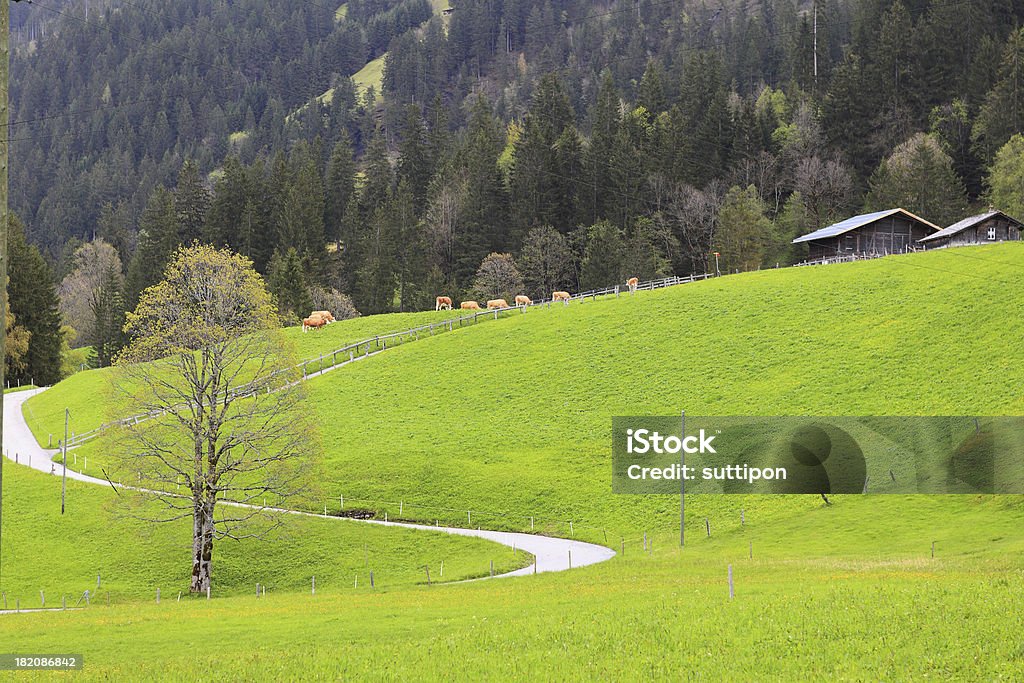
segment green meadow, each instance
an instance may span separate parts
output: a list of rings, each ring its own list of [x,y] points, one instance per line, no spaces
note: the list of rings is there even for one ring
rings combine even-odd
[[[1024,512],[1019,498],[915,497],[886,496],[865,504],[857,497],[838,497],[832,505],[797,505],[800,514],[770,523],[751,516],[744,527],[692,538],[683,552],[668,532],[655,536],[649,553],[636,546],[609,563],[570,572],[457,585],[268,596],[138,605],[8,617],[0,621],[0,636],[9,650],[83,653],[86,669],[75,675],[87,680],[320,679],[478,680],[482,678],[560,680],[706,679],[711,680],[790,680],[833,677],[842,680],[1017,680],[1024,674],[1018,615],[1024,604],[1021,528]],[[733,567],[735,599],[728,599],[728,565]],[[938,539],[936,557],[930,555],[930,540]]]
[[[605,543],[621,553],[610,562],[562,573],[446,586],[422,586],[414,573],[385,590],[347,587],[308,596],[308,575],[335,561],[326,540],[349,525],[314,519],[293,546],[277,546],[267,566],[299,557],[286,584],[261,601],[247,594],[266,568],[246,565],[225,598],[154,604],[147,596],[152,579],[136,576],[125,596],[135,604],[0,619],[0,638],[13,650],[82,652],[86,659],[85,679],[306,678],[620,680],[636,679],[779,680],[832,677],[844,680],[1017,680],[1024,676],[1020,618],[1024,605],[1024,496],[992,495],[832,496],[828,505],[818,496],[688,495],[685,550],[679,548],[679,497],[611,494],[611,420],[620,415],[879,415],[1013,416],[1024,409],[1019,341],[1024,313],[1024,245],[1008,244],[930,252],[834,266],[770,270],[567,306],[541,307],[410,343],[307,382],[307,401],[324,429],[324,502],[396,515],[401,503],[406,518],[548,533]],[[110,380],[90,370],[28,401],[38,438],[57,425],[68,401],[82,401],[82,430],[99,424],[103,406],[85,406]],[[446,316],[430,312],[341,321],[319,337],[289,331],[304,358],[364,337]],[[27,500],[25,509],[53,516],[54,480],[28,472],[4,480]],[[24,550],[20,561],[48,567],[93,547],[62,540],[53,550]],[[96,525],[127,524],[107,512],[113,492],[76,486],[76,496],[93,495]],[[38,572],[9,565],[6,539],[3,576],[29,592]],[[178,557],[161,574],[187,570],[187,550],[170,539],[153,551]],[[77,451],[100,464],[110,462],[100,440]],[[427,557],[447,538],[409,535]],[[106,546],[113,566],[132,566],[132,552]],[[250,561],[269,551],[242,544],[236,557]],[[493,549],[486,545],[466,551],[468,567]],[[359,526],[349,545],[380,530]],[[75,565],[86,583],[94,561]],[[735,598],[729,599],[728,567],[732,566]]]
[[[68,480],[65,515],[60,513],[61,479],[7,461],[3,470],[2,557],[0,561],[0,584],[10,609],[42,607],[40,590],[48,606],[60,606],[62,595],[76,603],[85,590],[96,591],[97,574],[101,585],[92,600],[117,604],[155,597],[156,589],[161,589],[163,599],[176,599],[179,590],[187,593],[191,563],[191,521],[187,519],[158,524],[142,521],[168,515],[164,507],[128,505],[112,489]],[[424,565],[432,567],[434,581],[443,560],[446,581],[489,575],[491,559],[498,570],[506,571],[526,565],[531,559],[506,547],[478,539],[371,525],[348,520],[282,515],[282,528],[271,531],[267,522],[253,527],[270,532],[265,540],[221,540],[216,544],[213,583],[216,596],[254,594],[256,582],[264,585],[269,593],[311,591],[312,577],[316,575],[318,593],[349,592],[357,583],[369,585],[369,570],[381,591],[425,581]]]

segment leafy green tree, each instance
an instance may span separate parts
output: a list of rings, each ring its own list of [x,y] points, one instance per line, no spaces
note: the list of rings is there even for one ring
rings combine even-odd
[[[902,207],[937,224],[950,225],[961,216],[967,205],[966,192],[962,181],[953,170],[951,158],[943,151],[934,137],[926,134],[917,134],[895,149],[892,154],[881,163],[869,180],[869,191],[865,200],[867,210],[879,210]]]
[[[1024,136],[1018,133],[1011,137],[1005,145],[997,152],[987,179],[990,203],[995,207],[1018,219],[1024,215]]]
[[[611,222],[604,220],[589,227],[587,231],[587,239],[581,265],[580,286],[584,289],[596,289],[615,285],[625,278],[625,242],[622,230]]]
[[[774,239],[772,223],[765,214],[765,207],[755,186],[749,186],[745,189],[733,186],[726,195],[719,213],[718,222],[712,245],[713,251],[718,252],[721,272],[745,271],[754,270],[761,267]]]

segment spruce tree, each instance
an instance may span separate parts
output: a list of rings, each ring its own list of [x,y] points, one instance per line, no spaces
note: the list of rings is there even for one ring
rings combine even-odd
[[[325,236],[328,240],[337,241],[342,239],[344,215],[349,203],[355,193],[355,178],[356,168],[350,139],[346,129],[342,129],[339,138],[332,151],[328,166],[325,187],[325,211],[324,218]]]
[[[198,166],[194,161],[188,160],[183,165],[179,174],[176,188],[174,194],[174,207],[178,222],[178,237],[181,244],[190,244],[194,241],[204,239],[206,216],[210,205],[211,195],[200,178]]]
[[[58,297],[50,268],[36,247],[26,242],[23,226],[13,214],[9,214],[8,254],[9,264],[8,294],[10,310],[18,324],[30,335],[28,348],[23,357],[23,368],[15,368],[8,381],[21,384],[34,383],[39,386],[52,385],[61,379],[61,349],[64,341],[61,326]]]

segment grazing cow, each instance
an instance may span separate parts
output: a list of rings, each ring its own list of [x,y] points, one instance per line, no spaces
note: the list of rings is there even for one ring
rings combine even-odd
[[[515,298],[515,303],[517,307],[523,307],[528,306],[533,304],[532,300],[528,296],[522,295],[517,295]]]
[[[478,302],[470,300],[471,301],[463,301],[460,305],[461,310],[480,310],[481,308]]]
[[[486,301],[486,306],[488,310],[497,309],[510,308],[506,300],[502,298],[503,299],[495,299]]]
[[[327,324],[327,320],[325,318],[318,316],[311,316],[303,320],[303,332],[305,332],[309,329],[319,329]]]
[[[632,277],[627,280],[626,285],[627,283],[630,293],[632,294],[636,292],[639,282],[637,277]]]
[[[571,296],[568,292],[562,291],[555,291],[552,295],[552,302],[563,301],[565,305],[568,305],[571,298]]]
[[[444,309],[448,310],[452,310],[452,298],[445,296],[437,296],[436,299],[435,311],[439,311]]]
[[[324,319],[326,324],[334,323],[336,320],[330,311],[313,311],[309,317],[320,317]]]

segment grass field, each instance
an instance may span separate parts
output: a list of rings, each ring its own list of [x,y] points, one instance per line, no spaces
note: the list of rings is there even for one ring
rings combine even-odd
[[[86,658],[82,678],[128,680],[229,678],[266,681],[302,678],[454,680],[505,679],[574,680],[700,679],[704,680],[903,679],[1015,680],[1024,675],[1017,614],[1024,603],[1021,527],[1024,515],[1019,498],[891,497],[872,500],[839,497],[833,506],[811,505],[800,516],[767,524],[753,518],[744,529],[693,539],[682,554],[669,536],[656,536],[651,554],[637,549],[610,563],[563,574],[441,587],[303,595],[139,605],[72,613],[50,613],[0,619],[0,637],[9,651],[78,652]],[[735,600],[728,599],[727,567],[734,569]],[[938,537],[936,558],[930,558],[929,542]]]
[[[610,496],[610,420],[620,414],[673,414],[684,408],[692,415],[829,414],[1020,414],[1024,401],[1018,390],[1024,376],[1017,358],[998,342],[1019,334],[1024,302],[1004,294],[1023,283],[1024,245],[1009,244],[972,249],[955,249],[835,266],[765,271],[565,307],[544,308],[407,345],[308,383],[309,399],[330,434],[326,463],[343,476],[324,483],[327,495],[394,515],[399,501],[404,501],[406,515],[464,523],[469,509],[480,524],[520,530],[533,529],[572,534],[595,541],[643,532],[676,518],[674,497]],[[761,514],[786,514],[791,507],[780,498],[694,497],[694,519],[730,517],[738,507],[757,508]],[[394,326],[420,317],[363,318],[331,327],[339,339]],[[60,422],[61,385],[27,404],[39,424]]]
[[[12,387],[4,389],[3,393],[6,394],[12,393],[29,390],[37,388],[35,385],[24,385],[19,387]]]
[[[63,433],[65,407],[71,411],[71,430],[76,433],[85,432],[122,415],[113,414],[102,398],[110,396],[115,375],[113,369],[105,368],[75,374],[56,385],[46,392],[26,402],[23,411],[29,425],[41,445],[47,446],[52,435],[54,445]],[[303,333],[301,327],[287,327],[283,333],[288,352],[296,362],[314,359],[320,354],[326,354],[352,343],[381,334],[403,330],[456,316],[461,312],[427,311],[417,313],[395,314],[361,317],[340,321],[316,331]]]
[[[153,525],[136,518],[147,510],[120,506],[113,490],[68,480],[66,514],[60,515],[61,479],[6,462],[3,474],[3,550],[0,583],[12,610],[18,598],[22,608],[39,607],[41,589],[49,606],[59,605],[62,594],[76,600],[86,589],[95,590],[97,573],[101,576],[101,589],[96,600],[105,601],[107,592],[115,603],[153,597],[159,587],[166,599],[188,589],[191,545],[190,520]],[[215,545],[214,590],[217,596],[249,594],[259,581],[271,592],[309,591],[313,574],[317,576],[317,592],[351,592],[356,579],[368,585],[368,573],[372,568],[381,591],[425,581],[423,565],[438,568],[444,559],[446,581],[489,575],[491,559],[502,572],[528,564],[530,559],[504,546],[477,539],[374,526],[348,520],[297,517],[286,519],[285,527],[267,540],[220,541]]]

